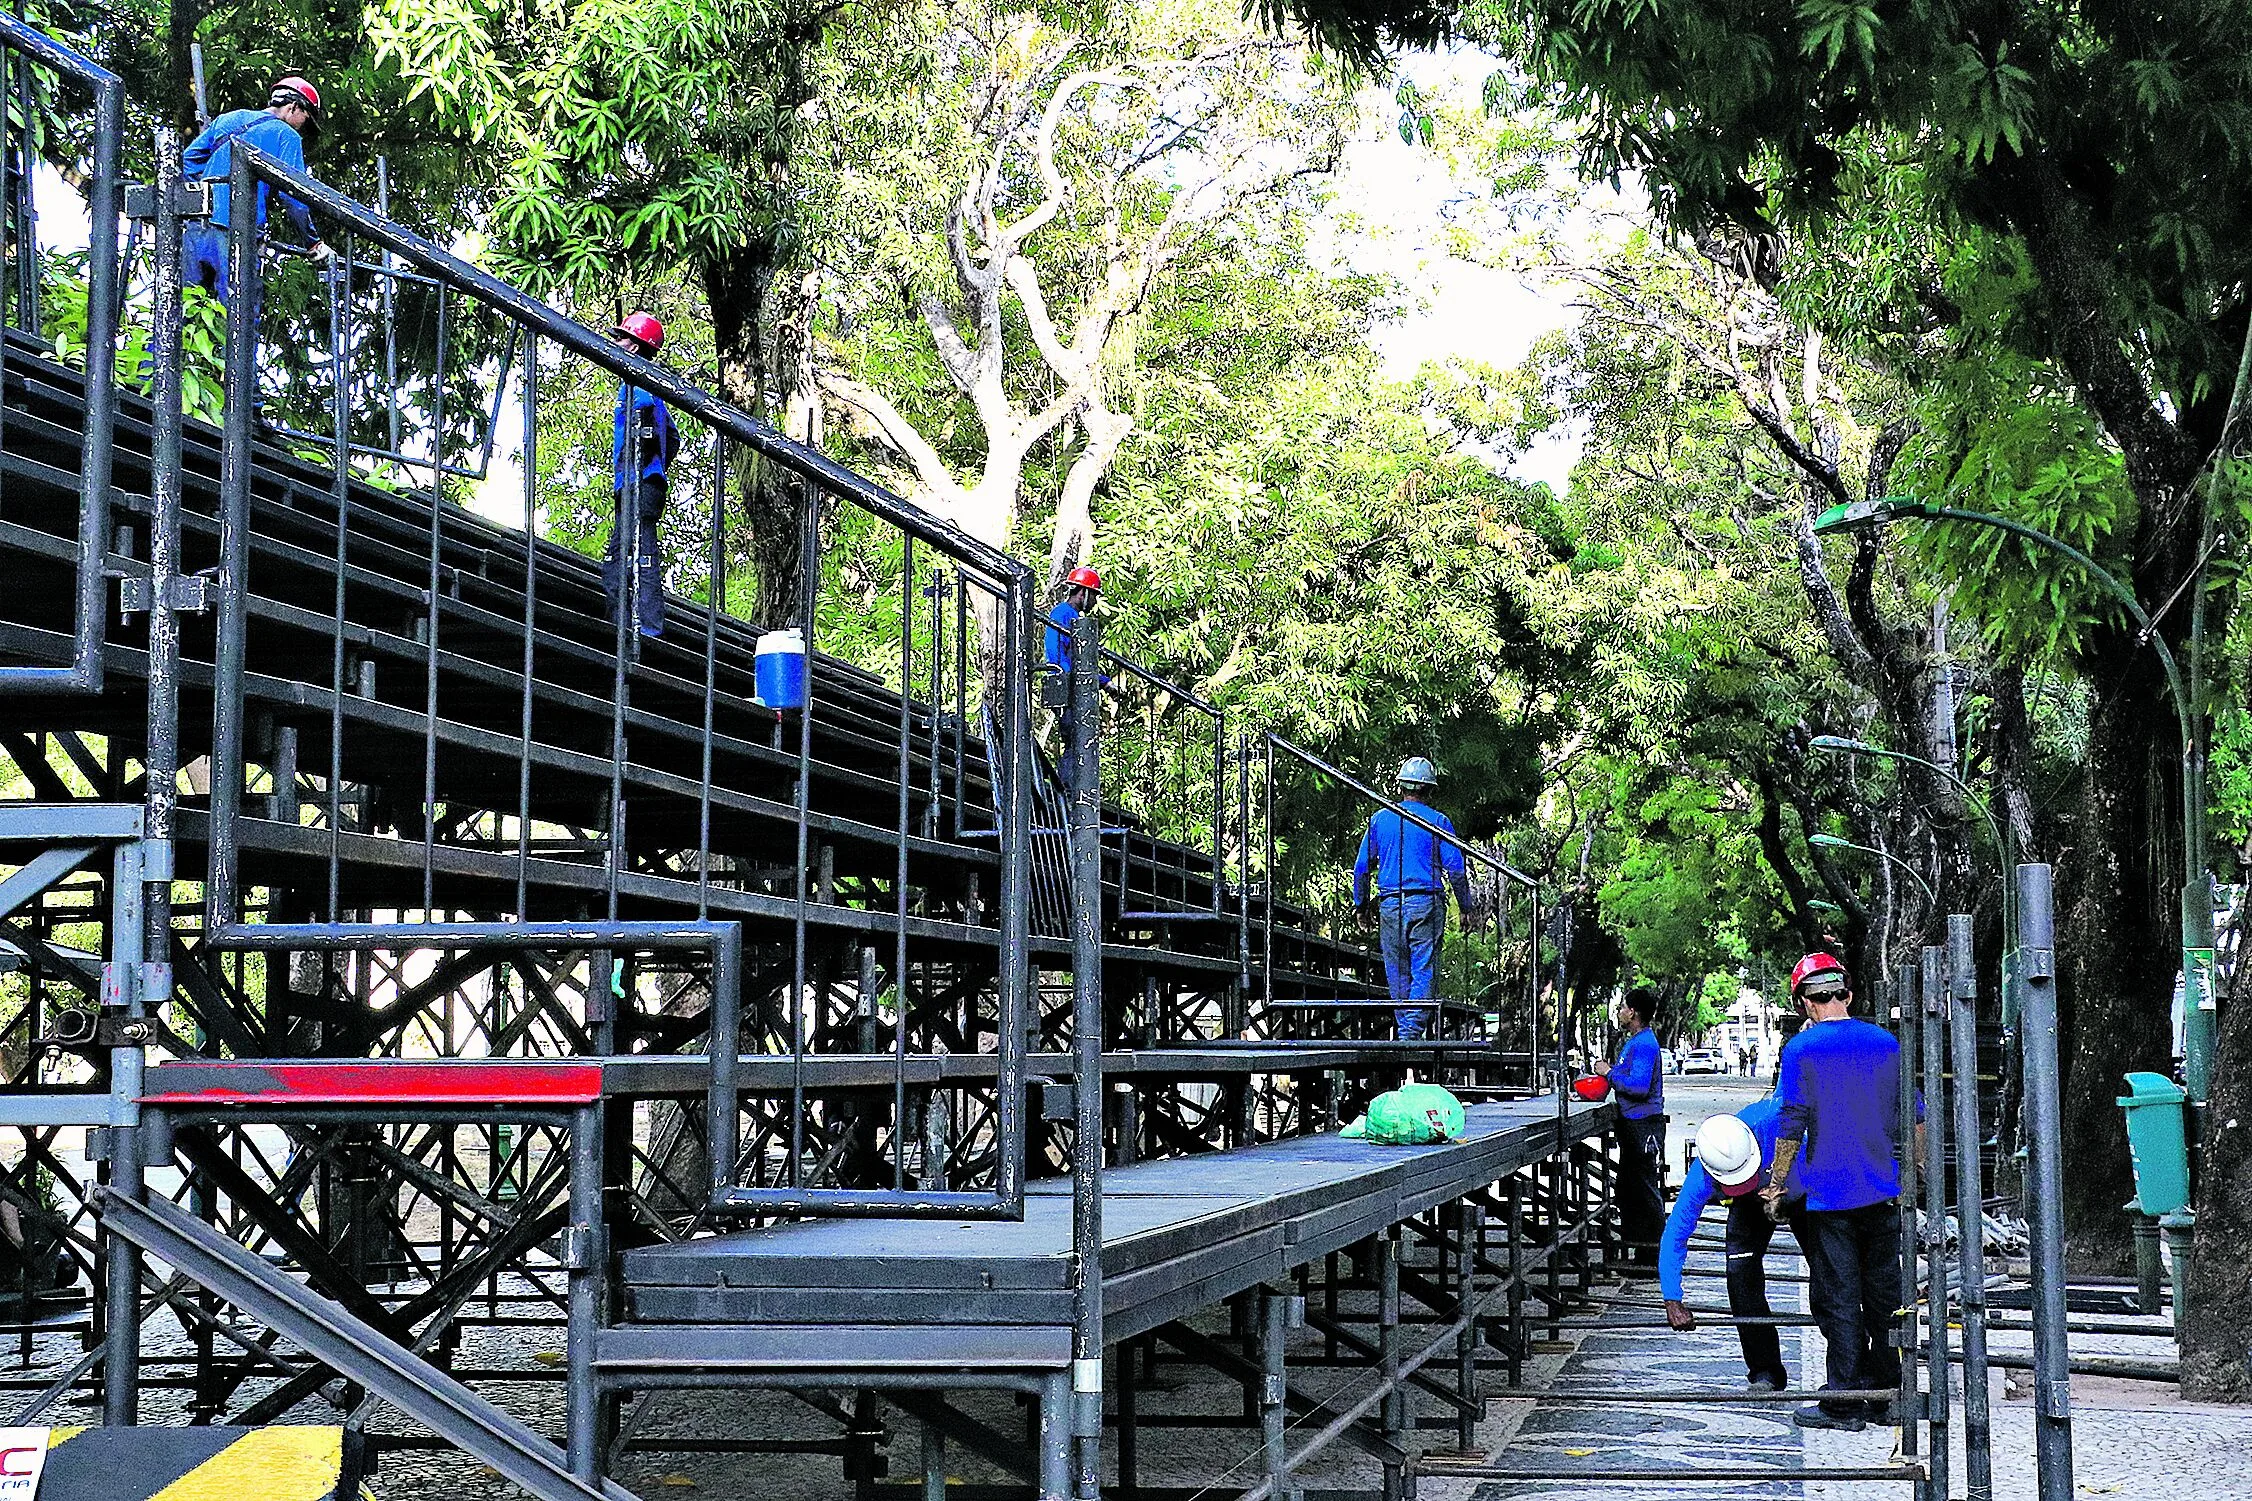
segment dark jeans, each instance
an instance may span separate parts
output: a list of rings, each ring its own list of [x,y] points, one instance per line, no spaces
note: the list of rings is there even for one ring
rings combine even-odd
[[[1379,896],[1382,950],[1390,996],[1396,1000],[1425,1000],[1432,997],[1436,964],[1444,932],[1444,898],[1436,892],[1411,891]],[[1430,1025],[1435,1009],[1424,1005],[1395,1008],[1396,1035],[1401,1041],[1421,1038]]]
[[[639,557],[638,602],[628,626],[650,638],[660,637],[663,629],[663,580],[658,524],[667,499],[666,482],[660,478],[644,478],[640,483],[637,499],[636,552],[620,563],[620,538],[628,530],[624,492],[616,493],[617,515],[601,571],[612,619],[616,617],[624,591],[623,577]]]
[[[1897,1388],[1900,1378],[1899,1355],[1891,1340],[1896,1314],[1902,1302],[1899,1205],[1889,1201],[1845,1211],[1806,1211],[1797,1227],[1809,1264],[1812,1311],[1827,1343],[1826,1390]],[[1836,1416],[1866,1416],[1881,1403],[1823,1402],[1822,1407]]]
[[[1731,1314],[1737,1318],[1769,1319],[1775,1316],[1767,1296],[1764,1260],[1776,1230],[1755,1193],[1731,1199],[1725,1233],[1726,1283]],[[1738,1324],[1737,1329],[1749,1380],[1767,1379],[1780,1388],[1789,1386],[1789,1375],[1783,1361],[1778,1328],[1771,1324]],[[1800,1210],[1785,1208],[1785,1218],[1803,1243],[1809,1239]]]
[[[1654,1270],[1658,1257],[1658,1244],[1664,1228],[1663,1162],[1667,1125],[1667,1117],[1658,1115],[1636,1120],[1622,1120],[1619,1129],[1620,1174],[1617,1195],[1622,1234],[1629,1244],[1628,1261],[1633,1266]]]
[[[229,239],[227,231],[202,223],[193,223],[184,228],[182,243],[182,286],[198,286],[225,305],[232,303],[229,276]],[[260,298],[254,295],[248,313],[255,340],[260,312]]]

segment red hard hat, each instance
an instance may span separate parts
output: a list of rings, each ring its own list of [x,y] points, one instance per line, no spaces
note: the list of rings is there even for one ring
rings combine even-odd
[[[1803,984],[1816,976],[1835,973],[1843,982],[1847,977],[1847,971],[1842,961],[1830,953],[1818,951],[1805,955],[1793,969],[1790,979],[1790,994],[1796,998]]]
[[[1607,1096],[1611,1087],[1610,1082],[1607,1078],[1597,1075],[1590,1075],[1577,1078],[1573,1081],[1572,1089],[1580,1099],[1591,1102],[1599,1102]]]
[[[1102,581],[1098,572],[1092,567],[1082,566],[1073,569],[1067,576],[1067,584],[1099,592],[1102,587]]]
[[[277,80],[271,88],[269,103],[279,102],[279,96],[286,94],[293,96],[312,112],[318,114],[322,108],[320,96],[312,83],[301,76],[290,75]]]
[[[652,355],[661,349],[665,337],[663,326],[659,320],[645,312],[636,312],[624,318],[616,327],[613,332],[630,337],[642,345]]]

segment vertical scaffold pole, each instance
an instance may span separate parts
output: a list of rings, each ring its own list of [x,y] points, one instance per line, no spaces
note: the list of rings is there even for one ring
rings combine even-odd
[[[1098,1495],[1102,1430],[1102,1204],[1103,1110],[1102,899],[1100,715],[1101,624],[1092,612],[1085,612],[1073,625],[1069,756],[1072,768],[1069,808],[1072,904],[1074,1100],[1073,1187],[1073,1432],[1077,1452],[1075,1494],[1087,1501]]]
[[[1287,1345],[1292,1296],[1269,1288],[1261,1288],[1261,1347],[1263,1378],[1260,1402],[1263,1469],[1275,1501],[1292,1501],[1295,1492],[1287,1462],[1286,1436],[1287,1368]]]
[[[2062,1162],[2051,868],[2043,863],[2017,867],[2021,993],[2021,1040],[2028,1150],[2034,1340],[2037,1491],[2040,1501],[2070,1501],[2074,1493],[2066,1314],[2067,1310],[2061,1196]]]
[[[1927,1362],[1928,1482],[1931,1494],[1942,1501],[1949,1495],[1950,1427],[1947,1268],[1945,1243],[1947,1124],[1943,1062],[1943,1028],[1946,1014],[1944,949],[1928,945],[1922,950],[1920,1031],[1924,1109],[1924,1174],[1922,1214],[1927,1292],[1924,1300]]]
[[[1900,1188],[1897,1253],[1903,1309],[1883,1332],[1867,1331],[1871,1338],[1884,1338],[1897,1352],[1899,1369],[1897,1406],[1900,1454],[1911,1459],[1919,1452],[1920,1373],[1917,1364],[1915,1290],[1918,1276],[1916,1217],[1913,1187],[1919,1168],[1914,1152],[1917,1075],[1918,976],[1914,963],[1902,963],[1893,974],[1891,1022],[1899,1045],[1898,1111],[1900,1151]],[[1916,1501],[1927,1501],[1928,1481],[1915,1482]]]
[[[1991,1451],[1983,1233],[1982,1128],[1978,1080],[1977,983],[1972,944],[1972,918],[1964,913],[1949,916],[1950,1036],[1953,1078],[1952,1101],[1956,1167],[1956,1214],[1958,1225],[1958,1286],[1963,1332],[1964,1439],[1967,1501],[1992,1501]]]
[[[1473,1450],[1476,1440],[1476,1427],[1483,1408],[1478,1402],[1477,1375],[1478,1320],[1473,1316],[1477,1305],[1476,1286],[1477,1260],[1484,1234],[1485,1207],[1476,1200],[1465,1200],[1458,1206],[1456,1248],[1457,1317],[1465,1323],[1456,1340],[1457,1390],[1464,1403],[1458,1410],[1458,1450],[1467,1454]]]
[[[1378,1340],[1380,1373],[1385,1392],[1381,1406],[1381,1429],[1386,1442],[1404,1449],[1408,1422],[1406,1395],[1400,1380],[1401,1357],[1400,1342],[1401,1307],[1398,1229],[1396,1225],[1372,1238],[1378,1296]],[[1404,1466],[1389,1456],[1383,1460],[1382,1501],[1402,1501],[1404,1494]]]
[[[573,1476],[591,1485],[598,1485],[601,1457],[601,1403],[595,1368],[595,1345],[601,1325],[606,1256],[603,1205],[604,1166],[603,1111],[599,1103],[575,1108],[569,1130],[570,1178],[565,1260],[569,1319],[566,1338],[568,1459]]]

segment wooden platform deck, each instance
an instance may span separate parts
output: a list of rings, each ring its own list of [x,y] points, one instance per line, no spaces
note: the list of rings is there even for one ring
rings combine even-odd
[[[624,1316],[597,1341],[597,1363],[609,1377],[662,1386],[669,1375],[757,1370],[910,1368],[1034,1370],[1059,1367],[1070,1359],[1071,1180],[1035,1182],[1023,1222],[844,1220],[798,1222],[630,1251],[621,1258]],[[1125,1339],[1207,1307],[1507,1176],[1573,1142],[1603,1133],[1612,1107],[1574,1101],[1561,1124],[1553,1099],[1474,1105],[1463,1140],[1423,1147],[1379,1147],[1327,1133],[1111,1169],[1104,1174],[1102,1263],[1105,1339]]]

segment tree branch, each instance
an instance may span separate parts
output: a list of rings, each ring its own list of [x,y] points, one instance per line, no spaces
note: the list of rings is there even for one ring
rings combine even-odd
[[[863,383],[832,372],[822,372],[818,380],[824,393],[867,418],[879,440],[911,464],[923,489],[951,510],[961,498],[962,488],[934,447],[886,397]]]

